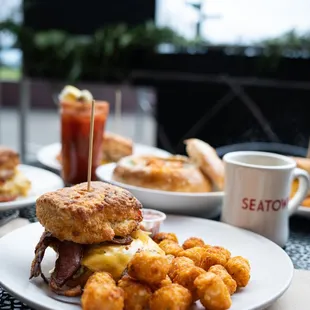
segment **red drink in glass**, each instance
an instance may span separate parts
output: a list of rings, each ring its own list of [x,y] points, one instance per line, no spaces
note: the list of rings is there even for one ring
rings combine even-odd
[[[61,131],[62,153],[62,177],[66,185],[71,185],[81,183],[87,181],[89,145],[91,113],[91,103],[78,101],[74,102],[61,102]],[[96,181],[95,170],[101,164],[103,155],[102,151],[103,135],[107,118],[109,113],[109,103],[101,101],[95,101],[94,129],[93,150],[92,167],[92,174],[91,179]]]

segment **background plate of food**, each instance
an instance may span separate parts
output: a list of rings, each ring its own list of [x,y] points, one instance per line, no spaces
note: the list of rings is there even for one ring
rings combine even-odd
[[[18,209],[32,205],[34,205],[36,200],[38,196],[47,191],[51,191],[63,187],[63,182],[61,178],[55,174],[49,171],[35,167],[26,165],[18,165],[18,175],[10,185],[13,195],[5,201],[0,202],[0,211],[4,211],[9,210]],[[1,184],[0,186],[0,200],[1,198]]]
[[[189,157],[178,155],[173,155],[163,158],[163,157],[143,155],[133,155],[125,157],[115,163],[104,165],[97,168],[96,174],[99,179],[122,187],[127,189],[135,195],[143,204],[146,208],[152,208],[171,213],[194,214],[202,214],[209,218],[218,216],[220,212],[223,196],[223,163],[217,156],[213,148],[207,144],[197,139],[191,139],[186,141],[186,147]]]
[[[0,146],[0,211],[10,210],[25,207],[30,205],[34,205],[37,197],[46,191],[51,191],[63,187],[63,182],[61,178],[55,174],[46,170],[26,165],[21,165],[20,163],[19,154],[13,150],[4,146]]]
[[[221,223],[192,217],[174,216],[168,216],[162,227],[163,232],[157,236],[150,243],[155,248],[154,240],[164,251],[163,255],[143,249],[139,254],[132,253],[127,269],[132,278],[123,275],[120,281],[114,282],[110,275],[103,271],[96,272],[88,278],[82,297],[83,309],[106,309],[123,309],[123,305],[141,304],[142,309],[146,309],[145,304],[151,305],[150,309],[180,309],[182,303],[182,309],[204,309],[201,302],[205,304],[210,309],[223,309],[240,310],[263,309],[270,305],[286,291],[290,284],[293,274],[293,265],[286,253],[279,247],[270,241],[256,234]],[[61,296],[51,292],[51,288],[40,277],[29,280],[29,272],[34,256],[34,250],[44,230],[38,222],[14,231],[0,239],[0,254],[1,258],[0,273],[0,284],[9,292],[35,309],[72,310],[81,310],[81,296],[73,297]],[[45,253],[42,269],[46,276],[55,275],[56,271],[52,271],[55,264],[55,253],[50,247]],[[212,256],[213,259],[205,260],[200,268],[197,251]],[[158,276],[165,278],[158,287],[153,282]],[[114,245],[114,249],[118,248],[123,249],[125,245]],[[59,260],[57,268],[66,261]],[[218,261],[217,266],[210,262],[214,260]],[[191,307],[192,299],[198,301]],[[178,254],[166,254],[178,250]],[[117,255],[115,250],[108,255]],[[221,278],[221,272],[225,272],[225,277]],[[156,275],[150,271],[157,269]],[[219,303],[221,308],[215,308]],[[88,258],[88,262],[95,261]],[[224,266],[220,265],[221,260]]]
[[[133,154],[145,154],[161,156],[168,156],[171,154],[164,150],[154,147],[137,143],[133,143],[132,140],[116,134],[107,132],[104,134],[103,149],[103,163],[116,162],[123,157]],[[57,171],[61,170],[61,143],[54,143],[43,147],[38,151],[37,156],[37,160],[43,165],[49,168]],[[85,147],[88,148],[87,144]]]

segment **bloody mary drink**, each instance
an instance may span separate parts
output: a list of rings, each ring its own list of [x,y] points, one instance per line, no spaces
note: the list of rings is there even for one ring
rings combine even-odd
[[[71,101],[65,101],[60,103],[61,113],[61,128],[62,156],[62,177],[66,185],[72,185],[87,181],[88,163],[88,158],[90,131],[91,111],[91,102]],[[95,104],[94,129],[93,149],[92,168],[92,180],[96,180],[95,171],[97,167],[101,164],[103,154],[102,151],[103,135],[107,118],[109,113],[109,106],[107,102],[100,101],[96,101]]]

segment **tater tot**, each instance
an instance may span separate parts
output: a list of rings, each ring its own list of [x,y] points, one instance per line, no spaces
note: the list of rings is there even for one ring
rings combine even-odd
[[[153,294],[150,300],[150,310],[168,309],[171,310],[186,310],[190,309],[192,302],[192,297],[190,291],[182,286],[178,284],[171,284],[159,289]]]
[[[184,250],[195,247],[203,247],[205,245],[204,241],[200,238],[195,237],[191,237],[186,240],[185,241],[182,246]]]
[[[82,310],[120,310],[124,308],[124,292],[121,288],[117,287],[115,283],[110,274],[103,272],[96,272],[89,278],[84,288],[84,291],[81,298]]]
[[[199,267],[195,266],[190,266],[188,267],[184,267],[180,269],[179,270],[175,277],[174,276],[173,282],[181,285],[186,288],[192,293],[193,301],[199,300],[198,299],[198,295],[196,291],[196,288],[194,284],[195,279],[200,275],[207,272],[205,270]]]
[[[228,272],[236,282],[238,287],[245,287],[248,283],[250,279],[250,265],[248,260],[240,256],[236,256],[229,259],[225,267]]]
[[[153,292],[161,288],[169,285],[172,284],[172,281],[168,275],[167,275],[165,279],[160,282],[160,283],[156,285],[152,285],[151,288]]]
[[[226,255],[222,253],[222,251],[213,247],[212,248],[206,249],[206,253],[203,260],[201,267],[207,271],[208,271],[211,266],[216,265],[225,265],[227,261]]]
[[[167,239],[165,239],[159,243],[159,247],[167,254],[165,255],[170,255],[177,256],[183,249],[179,244],[174,241]]]
[[[212,248],[214,246],[207,244],[206,243],[203,247],[207,249]]]
[[[147,251],[142,251],[137,253],[136,253],[128,265],[128,274],[132,277],[147,284],[153,285],[160,284],[161,281],[165,279],[168,273],[171,264],[168,258],[164,255],[158,254],[157,252]]]
[[[209,310],[225,310],[231,308],[232,301],[228,289],[222,280],[219,276],[215,274],[210,272],[205,272],[207,273],[202,274],[195,279],[194,283],[197,289],[197,293],[199,297],[200,301],[205,308]]]
[[[173,280],[176,275],[181,268],[195,266],[194,261],[187,257],[177,257],[173,259],[168,273],[169,277]]]
[[[231,295],[233,295],[235,292],[237,288],[237,284],[236,282],[227,271],[224,266],[218,265],[214,265],[210,267],[209,272],[211,272],[219,276],[220,276],[224,283],[227,287],[230,294]]]
[[[166,240],[171,240],[177,243],[178,243],[178,239],[176,235],[177,234],[171,233],[160,232],[156,234],[153,238],[154,241],[159,244],[161,241]]]
[[[175,257],[174,255],[169,254],[167,255],[166,256],[170,263],[172,263],[172,262]]]
[[[193,262],[194,260],[195,265],[202,268],[203,266],[204,261],[207,254],[207,249],[203,247],[194,247],[183,251],[179,253],[178,254],[179,258],[181,256],[190,258]]]
[[[124,276],[118,283],[118,287],[122,288],[125,294],[124,295],[124,301],[125,303],[124,310],[144,310],[148,309],[149,305],[149,301],[152,294],[151,290],[148,286],[133,279],[128,276]]]
[[[160,287],[162,287],[172,284],[172,282],[169,276],[167,275],[165,279],[160,282]]]
[[[220,252],[225,256],[227,261],[231,258],[231,252],[225,248],[220,246],[213,246],[212,248],[219,251]]]

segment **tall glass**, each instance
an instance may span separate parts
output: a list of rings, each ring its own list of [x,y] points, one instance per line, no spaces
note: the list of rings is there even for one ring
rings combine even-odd
[[[61,124],[62,160],[62,176],[64,183],[68,186],[87,181],[89,143],[91,112],[91,103],[77,101],[77,102],[60,102]],[[93,150],[92,169],[92,180],[96,180],[95,171],[97,167],[101,164],[103,154],[102,150],[103,136],[106,122],[109,112],[109,103],[101,101],[95,101],[94,129]]]

